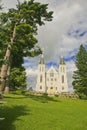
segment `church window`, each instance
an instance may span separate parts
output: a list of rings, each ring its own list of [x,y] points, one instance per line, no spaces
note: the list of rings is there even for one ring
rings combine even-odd
[[[62,83],[64,83],[64,75],[62,75]]]
[[[40,86],[40,89],[42,89],[42,86]]]
[[[55,75],[52,73],[50,73],[50,77],[53,77]]]
[[[48,87],[46,87],[46,90],[48,90]]]
[[[63,72],[65,72],[65,68],[63,66]]]
[[[42,82],[42,74],[40,77],[40,82]]]
[[[53,89],[53,87],[49,88],[52,89]]]
[[[51,78],[51,81],[53,81],[53,78]]]
[[[62,90],[64,90],[64,86],[62,86]]]

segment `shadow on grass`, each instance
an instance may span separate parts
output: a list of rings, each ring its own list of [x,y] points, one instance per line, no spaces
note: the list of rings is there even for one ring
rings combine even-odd
[[[1,110],[0,108],[0,117],[2,118],[6,118],[4,120],[0,120],[0,130],[15,130],[16,129],[14,125],[14,121],[16,120],[20,120],[19,117],[22,116],[29,114],[28,112],[27,114],[27,110],[25,106],[21,105],[21,106],[5,107],[4,106]]]
[[[44,103],[48,103],[49,101],[56,102],[61,102],[57,99],[58,100],[55,99],[53,99],[55,98],[47,95],[36,95],[30,94],[26,94],[26,96],[36,101],[38,101]]]
[[[30,98],[36,101],[38,101],[42,103],[48,103],[50,101],[55,102],[59,102],[61,101],[57,98],[59,97],[55,98],[53,97],[55,96],[49,96],[45,94],[40,95],[36,95],[31,93],[19,93],[21,94],[17,93],[13,94],[12,92],[12,95],[4,95],[5,100],[7,98],[15,99],[19,99]]]

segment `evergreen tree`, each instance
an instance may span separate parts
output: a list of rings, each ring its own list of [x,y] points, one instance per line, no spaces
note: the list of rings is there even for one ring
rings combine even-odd
[[[76,56],[75,64],[77,68],[76,72],[75,70],[73,76],[74,79],[73,84],[74,88],[76,91],[76,93],[77,91],[79,95],[83,94],[83,95],[87,96],[87,54],[86,50],[83,45],[81,45],[79,50]]]
[[[19,0],[18,1],[18,3],[16,9],[13,8],[8,10],[8,12],[2,12],[0,16],[0,31],[2,38],[0,38],[0,42],[2,43],[2,47],[4,47],[4,45],[6,45],[6,49],[3,50],[5,50],[5,54],[1,70],[0,79],[1,77],[0,86],[0,91],[2,91],[7,83],[5,82],[8,81],[9,81],[10,71],[12,67],[14,67],[21,68],[23,63],[23,57],[31,56],[35,56],[41,53],[41,50],[37,43],[38,42],[35,36],[37,34],[38,26],[39,25],[41,26],[45,24],[44,22],[47,21],[51,21],[53,17],[52,16],[53,12],[51,11],[48,12],[48,4],[41,4],[38,2],[34,2],[34,0],[25,1],[22,3],[19,2]]]

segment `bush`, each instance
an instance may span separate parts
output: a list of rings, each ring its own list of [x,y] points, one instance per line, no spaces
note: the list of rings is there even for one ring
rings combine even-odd
[[[82,99],[87,100],[87,97],[84,93],[80,93],[78,94],[80,99]]]
[[[43,95],[41,96],[47,97],[49,95],[47,93],[43,93]]]
[[[55,94],[55,97],[59,97],[59,95],[57,94]]]
[[[0,92],[0,99],[3,99],[3,96]]]

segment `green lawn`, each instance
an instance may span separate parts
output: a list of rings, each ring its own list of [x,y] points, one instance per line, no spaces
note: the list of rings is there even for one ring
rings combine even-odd
[[[27,96],[11,94],[7,96],[5,96],[3,104],[0,104],[0,118],[4,117],[5,118],[4,120],[0,120],[0,130],[87,130],[87,100],[71,99],[61,99],[57,97],[53,97],[35,96],[33,95]]]

